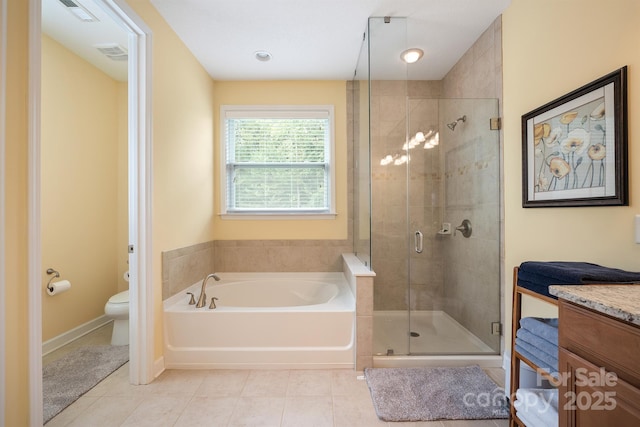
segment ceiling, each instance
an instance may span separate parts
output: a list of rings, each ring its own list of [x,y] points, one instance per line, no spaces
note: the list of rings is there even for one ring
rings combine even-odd
[[[99,20],[95,22],[83,22],[75,16],[58,0],[42,0],[42,32],[66,47],[113,78],[119,81],[126,81],[128,72],[127,61],[120,60],[116,61],[110,59],[98,51],[96,45],[118,44],[126,50],[128,42],[127,32],[116,24],[114,20],[91,0],[71,0],[83,7]]]
[[[398,54],[407,47],[419,47],[425,51],[424,59],[410,66],[410,79],[440,80],[509,4],[512,0],[149,0],[212,77],[217,80],[348,80],[354,77],[369,17],[392,16],[392,25],[385,27],[381,19],[372,23],[371,42],[375,46],[371,59],[380,79],[402,78],[397,72],[406,72],[407,67],[401,66]],[[126,43],[126,33],[112,22],[92,0],[72,0],[88,9],[100,19],[100,23],[83,23],[66,11],[59,0],[43,0],[43,31],[100,68],[114,68],[113,60],[87,57],[95,51],[92,44],[113,42]],[[273,56],[269,62],[260,62],[255,57],[255,51],[267,51]],[[109,74],[121,81],[123,72],[104,70]],[[406,17],[406,23],[402,20],[393,17]],[[104,26],[103,31],[93,29]]]

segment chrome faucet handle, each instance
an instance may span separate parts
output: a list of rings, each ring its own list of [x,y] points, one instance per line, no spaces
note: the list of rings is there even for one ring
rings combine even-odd
[[[217,308],[215,302],[215,301],[219,299],[216,297],[212,297],[211,300],[211,302],[209,306],[209,309],[215,309]]]
[[[188,304],[191,305],[195,305],[196,303],[194,295],[192,292],[187,292],[188,295],[190,295],[190,299]]]
[[[455,228],[455,230],[460,231],[465,238],[466,238],[470,237],[472,233],[472,228],[471,223],[468,219],[464,219],[461,225]],[[455,232],[454,230],[454,234],[455,236]]]

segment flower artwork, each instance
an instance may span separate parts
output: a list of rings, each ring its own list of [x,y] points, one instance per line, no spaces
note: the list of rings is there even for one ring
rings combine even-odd
[[[600,98],[581,106],[573,111],[553,117],[541,123],[534,123],[534,143],[536,147],[534,162],[537,178],[534,191],[540,192],[599,187],[604,186],[606,179],[606,166],[605,162],[607,141],[606,128],[604,121],[604,99]]]
[[[626,157],[627,143],[626,120],[626,71],[625,67],[523,116],[523,207],[615,205],[627,205],[627,166]]]

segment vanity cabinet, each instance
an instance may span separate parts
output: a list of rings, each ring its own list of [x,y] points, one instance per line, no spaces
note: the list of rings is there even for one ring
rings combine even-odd
[[[640,426],[640,326],[579,305],[561,298],[559,302],[559,370],[561,377],[559,389],[559,403],[560,427],[609,427]]]

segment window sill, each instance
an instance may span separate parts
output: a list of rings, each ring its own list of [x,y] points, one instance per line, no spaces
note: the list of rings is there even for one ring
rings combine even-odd
[[[337,213],[311,213],[307,214],[297,213],[288,214],[278,213],[223,213],[219,216],[224,220],[333,220],[337,217]]]

